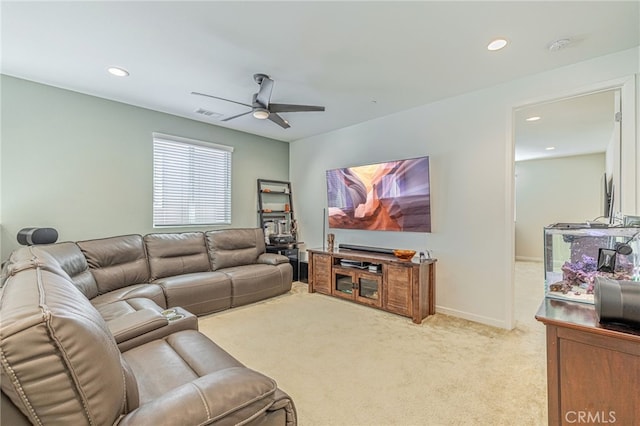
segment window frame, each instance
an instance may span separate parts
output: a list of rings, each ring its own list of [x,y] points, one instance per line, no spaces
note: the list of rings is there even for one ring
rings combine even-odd
[[[232,218],[232,193],[233,147],[205,141],[193,139],[156,132],[152,132],[152,228],[219,226],[230,225]],[[208,181],[209,185],[223,188],[223,195],[219,198],[223,201],[219,204],[215,198],[211,200],[208,208],[218,209],[222,208],[223,212],[221,218],[210,216],[201,222],[188,218],[199,208],[204,207],[207,203],[198,198],[198,191],[191,188],[191,198],[195,198],[195,202],[179,204],[184,201],[177,202],[177,198],[169,198],[169,202],[176,202],[175,207],[179,211],[174,215],[179,219],[175,223],[166,219],[166,215],[161,215],[161,207],[157,207],[158,199],[158,186],[166,185],[168,178],[164,178],[162,182],[158,182],[159,176],[158,167],[159,157],[157,142],[167,144],[178,144],[190,149],[200,150],[204,149],[213,151],[218,155],[226,153],[226,157],[221,159],[220,163],[227,163],[220,167],[212,166],[211,172],[219,172],[209,174],[212,181]],[[187,161],[181,166],[187,166],[188,175],[193,175],[194,168],[199,172],[198,177],[206,176],[198,167],[204,164]],[[174,185],[194,185],[195,176],[191,176],[185,180],[177,178],[173,181]],[[221,171],[224,175],[221,181],[215,182],[216,176]],[[188,214],[179,210],[189,210]]]

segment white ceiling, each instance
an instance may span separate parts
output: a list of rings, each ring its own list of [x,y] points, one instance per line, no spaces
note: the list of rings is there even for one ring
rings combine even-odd
[[[640,45],[640,10],[638,1],[502,2],[359,2],[264,1],[202,2],[20,2],[2,1],[2,73],[288,142],[334,130],[448,97]],[[286,131],[268,120],[260,121],[248,115],[226,123],[194,113],[201,108],[222,114],[222,118],[246,111],[241,105],[190,95],[193,90],[248,103],[258,88],[251,75],[265,72],[275,80],[272,101],[278,103],[325,105],[326,111],[281,114],[292,124]],[[488,52],[485,45],[499,35],[511,43],[502,51]],[[105,72],[108,66],[122,66],[130,72],[130,77],[116,78]],[[549,52],[548,45],[559,38],[570,38],[573,43],[564,49]]]

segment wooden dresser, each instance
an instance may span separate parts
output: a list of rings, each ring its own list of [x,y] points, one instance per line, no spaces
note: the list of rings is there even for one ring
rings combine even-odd
[[[625,326],[599,325],[593,305],[550,299],[545,299],[535,318],[546,325],[547,345],[548,414],[549,425],[602,424],[626,425],[640,425],[640,329],[633,329]]]

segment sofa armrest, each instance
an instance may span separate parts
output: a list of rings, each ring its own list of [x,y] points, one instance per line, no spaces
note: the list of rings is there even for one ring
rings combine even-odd
[[[275,400],[274,404],[270,407],[268,411],[274,411],[283,410],[285,417],[286,421],[286,425],[297,425],[297,414],[295,406],[291,398],[286,393],[277,388],[274,396]]]
[[[113,319],[107,322],[108,327],[118,344],[123,342],[168,325],[169,322],[167,318],[159,312],[149,309],[142,309]]]
[[[263,253],[257,258],[257,263],[276,265],[278,264],[289,263],[289,258],[283,255],[275,253]]]
[[[121,426],[146,424],[155,426],[198,425],[214,423],[229,424],[244,424],[248,420],[265,412],[274,404],[277,386],[273,380],[259,373],[244,367],[233,367],[203,376],[191,382],[173,389],[160,397],[141,406],[122,417],[118,425]]]

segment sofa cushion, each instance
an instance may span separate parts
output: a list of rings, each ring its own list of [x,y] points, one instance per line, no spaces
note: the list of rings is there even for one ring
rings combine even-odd
[[[149,234],[143,237],[149,259],[150,277],[152,281],[160,278],[184,274],[209,271],[210,265],[208,254],[205,242],[204,233],[200,232],[187,232],[183,233],[165,233]]]
[[[292,426],[296,424],[295,408],[287,395],[277,389],[276,381],[245,367],[219,347],[201,334],[194,331],[183,331],[126,352],[122,354],[136,376],[145,378],[138,381],[140,406],[122,418],[118,424],[122,426],[146,424],[189,425],[219,424],[224,425],[270,425],[279,424]]]
[[[48,253],[59,263],[61,267],[69,276],[74,284],[86,297],[90,299],[98,295],[98,289],[97,284],[92,274],[89,269],[86,259],[79,247],[74,242],[63,242],[61,243],[46,245],[39,245],[33,248],[36,250],[42,250]]]
[[[142,235],[125,235],[101,239],[82,241],[77,242],[85,257],[97,284],[99,293],[102,294],[131,285],[149,282],[149,270],[147,258],[143,242]]]
[[[184,308],[196,315],[202,315],[211,313],[230,308],[231,306],[232,291],[231,288],[231,281],[228,276],[220,272],[204,272],[180,275],[158,279],[153,283],[162,287],[167,301],[167,307],[175,307],[179,306]]]
[[[237,266],[255,264],[260,254],[264,253],[266,249],[262,229],[256,228],[237,228],[239,229],[216,230],[205,232],[212,270],[217,270]]]
[[[110,321],[137,311],[144,310],[153,310],[159,312],[163,311],[166,307],[162,307],[150,299],[141,297],[142,298],[133,298],[120,300],[110,301],[106,303],[94,303],[94,306],[105,320],[106,321]],[[100,302],[101,297],[99,297],[96,301]]]
[[[272,425],[295,426],[297,423],[294,405],[287,395],[277,389],[274,381],[258,372],[243,367],[235,367],[217,371],[184,384],[141,406],[118,421],[118,426],[161,425],[237,425],[267,426]]]
[[[161,287],[155,284],[138,284],[136,285],[132,285],[102,294],[92,299],[91,302],[95,307],[102,305],[108,304],[119,301],[136,298],[144,298],[149,299],[162,308],[167,308],[165,296]]]
[[[120,354],[115,342],[101,316],[61,269],[53,257],[41,251],[37,253],[31,246],[13,252],[10,260],[9,275],[0,297],[2,320],[0,327],[0,352],[2,356],[2,391],[33,424],[113,424],[123,412],[126,405],[125,383]]]
[[[19,426],[32,426],[32,424],[24,414],[15,406],[4,392],[0,392],[0,424],[4,425]]]
[[[136,377],[143,378],[138,380],[138,386],[139,398],[141,406],[169,392],[202,376],[222,370],[237,367],[243,367],[242,364],[198,331],[189,330],[175,333],[162,339],[151,342],[123,353],[124,358]]]
[[[285,293],[291,289],[291,283],[292,267],[289,263],[276,266],[263,264],[246,265],[239,267],[226,268],[220,271],[225,273],[231,278],[233,299],[232,300],[232,307],[244,305]]]
[[[280,254],[272,253],[263,253],[257,258],[257,263],[261,263],[266,264],[275,265],[287,263],[290,263],[290,259],[286,256]]]

